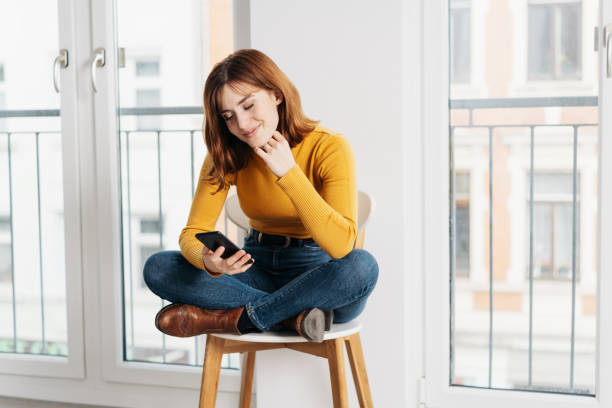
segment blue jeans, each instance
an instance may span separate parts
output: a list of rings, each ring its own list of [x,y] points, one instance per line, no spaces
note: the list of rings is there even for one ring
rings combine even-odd
[[[294,316],[303,310],[315,307],[334,310],[334,323],[342,323],[352,320],[362,312],[378,278],[378,266],[374,257],[367,251],[355,248],[343,258],[333,259],[312,240],[307,240],[303,247],[282,248],[258,244],[252,233],[247,238],[243,249],[252,255],[255,261],[248,270],[243,273],[213,277],[190,264],[179,251],[163,251],[150,256],[144,267],[144,280],[148,287],[158,296],[171,302],[189,304],[208,309],[231,309],[244,306],[250,319],[260,330],[265,331],[283,320]]]

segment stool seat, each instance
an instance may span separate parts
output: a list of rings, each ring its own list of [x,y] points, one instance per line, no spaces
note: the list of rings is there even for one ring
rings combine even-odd
[[[215,404],[222,358],[223,354],[236,353],[242,353],[242,375],[239,407],[244,408],[250,407],[256,351],[279,349],[289,349],[327,359],[329,364],[333,403],[334,408],[348,408],[348,399],[346,385],[344,352],[345,348],[348,355],[359,404],[361,408],[371,408],[373,404],[369,386],[359,332],[363,326],[357,319],[349,322],[332,324],[331,329],[324,334],[324,339],[321,343],[311,342],[291,331],[272,331],[242,335],[211,333],[207,335],[200,398],[200,408],[214,408]]]
[[[251,333],[243,335],[225,334],[210,334],[208,335],[230,340],[236,340],[244,342],[273,343],[297,343],[308,342],[305,338],[297,334],[293,331],[270,331],[259,333]],[[357,320],[353,320],[346,323],[339,323],[333,324],[330,330],[325,332],[324,337],[324,341],[349,336],[360,331],[363,325]]]

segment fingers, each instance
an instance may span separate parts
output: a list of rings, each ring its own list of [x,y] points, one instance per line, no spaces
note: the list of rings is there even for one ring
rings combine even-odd
[[[219,257],[220,258],[223,253],[224,253],[225,249],[223,246],[219,246],[214,252],[215,257]]]
[[[202,251],[207,261],[205,259],[205,266],[208,265],[208,269],[231,275],[244,272],[252,265],[252,263],[246,264],[251,258],[250,254],[243,250],[239,251],[227,258],[222,258],[223,253],[225,252],[225,248],[223,246],[219,246],[214,252],[204,246]]]
[[[240,250],[234,254],[226,259],[227,264],[231,266],[232,266],[238,262],[242,261],[242,258],[246,258],[244,261],[248,260],[250,258],[250,254],[246,253],[246,251],[242,250]]]
[[[288,142],[287,141],[283,135],[278,131],[274,131],[272,137],[275,141],[276,142],[280,142],[280,143],[284,142]]]

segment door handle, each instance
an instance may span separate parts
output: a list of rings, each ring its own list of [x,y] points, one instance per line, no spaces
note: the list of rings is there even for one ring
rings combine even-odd
[[[91,64],[91,80],[94,91],[96,93],[98,92],[96,84],[96,67],[103,67],[105,64],[105,52],[104,48],[99,48],[95,50],[95,52]]]
[[[61,49],[58,56],[55,59],[53,65],[53,82],[56,93],[60,92],[58,77],[58,73],[59,69],[57,68],[67,68],[69,64],[68,53],[67,49]]]

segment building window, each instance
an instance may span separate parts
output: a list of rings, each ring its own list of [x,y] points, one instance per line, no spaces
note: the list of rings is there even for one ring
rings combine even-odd
[[[7,282],[11,281],[12,277],[11,276],[11,245],[6,243],[0,243],[0,283]]]
[[[140,108],[161,107],[161,90],[160,62],[159,58],[149,57],[140,57],[134,60],[134,77],[135,99],[135,106]],[[161,119],[159,115],[138,115],[136,122],[137,129],[144,130],[158,130],[161,126]]]
[[[137,275],[140,277],[139,284],[141,288],[147,287],[144,281],[142,272],[146,261],[151,255],[162,250],[159,245],[160,235],[162,232],[162,224],[158,218],[153,216],[144,216],[139,218],[137,224],[139,227],[137,232],[134,236],[134,240],[135,248],[134,255],[136,258],[133,265],[137,266]]]
[[[468,172],[457,172],[455,180],[455,271],[457,277],[468,277],[470,268],[470,258],[469,253],[470,245],[470,232],[469,228],[470,220],[469,188],[470,176]]]
[[[9,232],[10,230],[10,217],[8,216],[0,216],[0,232]]]
[[[580,79],[582,65],[581,61],[582,17],[582,5],[580,1],[560,1],[556,2],[531,0],[528,7],[528,79],[535,80]]]
[[[572,199],[573,185],[573,179],[572,174],[553,173],[535,173],[534,178],[533,240],[533,276],[537,279],[546,279],[563,280],[572,278],[572,241],[573,207]],[[576,275],[579,279],[580,251],[580,239],[579,235],[580,227],[579,182],[577,177],[576,230]],[[527,275],[529,272],[529,258],[527,258]],[[529,215],[529,200],[526,207]]]
[[[136,107],[156,107],[160,106],[161,97],[160,97],[160,89],[136,89]],[[139,115],[137,118],[137,125],[138,129],[151,130],[155,130],[160,129],[160,119],[159,115]]]
[[[6,109],[6,98],[5,93],[2,88],[5,86],[1,86],[3,87],[0,87],[0,111]],[[0,85],[3,85],[5,81],[5,74],[4,65],[0,63]],[[2,131],[6,130],[6,119],[0,119],[0,131]]]
[[[141,219],[140,222],[140,232],[143,233],[150,233],[159,234],[161,230],[161,228],[160,223],[158,219]]]
[[[456,83],[470,83],[471,58],[471,13],[469,0],[452,0],[450,3],[450,62],[451,82]]]
[[[136,61],[135,74],[138,77],[142,77],[153,76],[158,77],[160,74],[160,68],[158,60],[151,60],[149,61],[143,60],[139,61]]]
[[[152,255],[157,252],[161,251],[160,247],[155,245],[139,245],[139,248],[137,256],[139,257],[138,262],[138,276],[140,277],[139,284],[141,288],[145,288],[146,286],[143,275],[142,271],[144,270],[144,265],[147,259]]]

